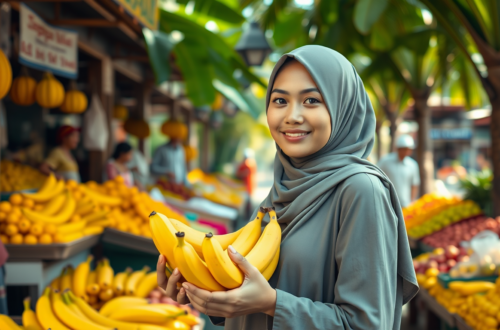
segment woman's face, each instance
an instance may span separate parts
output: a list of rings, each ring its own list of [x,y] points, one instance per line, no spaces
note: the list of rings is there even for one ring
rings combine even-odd
[[[297,61],[293,61],[281,69],[274,82],[271,93],[269,106],[267,110],[267,120],[273,138],[284,153],[290,157],[299,158],[308,156],[316,152],[326,145],[331,134],[331,122],[330,115],[323,98],[316,85],[306,68]]]
[[[132,158],[132,151],[127,151],[129,152],[122,153],[119,158],[119,162],[124,163],[129,163]]]
[[[64,143],[68,148],[72,150],[77,148],[78,144],[80,140],[80,133],[77,131],[75,131],[73,132],[64,138]]]

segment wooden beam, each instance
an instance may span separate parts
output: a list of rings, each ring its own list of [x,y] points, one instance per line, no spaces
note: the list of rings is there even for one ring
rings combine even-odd
[[[116,60],[118,61],[113,61],[113,66],[115,70],[119,72],[133,81],[137,83],[142,83],[144,80],[142,73],[135,70],[132,70],[131,67],[126,65],[126,63],[120,63],[121,60]]]
[[[79,2],[83,0],[12,0],[11,3],[14,2],[20,3],[21,2]]]
[[[49,23],[54,25],[75,26],[98,27],[118,27],[119,23],[117,22],[113,22],[103,19],[60,19],[58,20],[50,20]]]
[[[116,21],[116,17],[107,10],[104,8],[94,0],[84,0],[85,3],[91,7],[96,11],[102,16],[106,19],[110,21]]]
[[[148,62],[149,62],[149,58],[148,56],[130,55],[117,55],[119,56],[114,56],[111,58],[115,59],[119,59],[129,61]]]

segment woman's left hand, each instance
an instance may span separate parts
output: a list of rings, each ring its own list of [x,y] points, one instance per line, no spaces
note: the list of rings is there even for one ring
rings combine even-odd
[[[263,313],[274,316],[276,301],[276,291],[269,284],[262,274],[231,246],[229,248],[229,255],[233,261],[241,270],[245,277],[243,284],[238,288],[227,291],[210,292],[199,288],[192,284],[186,282],[182,284],[193,307],[199,311],[210,316],[224,317],[228,318],[255,313]]]

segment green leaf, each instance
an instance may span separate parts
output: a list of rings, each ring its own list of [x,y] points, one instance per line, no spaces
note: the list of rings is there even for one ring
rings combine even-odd
[[[143,33],[150,62],[155,75],[155,83],[158,85],[168,80],[170,76],[171,70],[169,58],[171,52],[175,44],[168,35],[160,31],[152,31],[144,27]]]
[[[194,12],[200,13],[229,23],[235,24],[239,24],[245,21],[245,19],[240,12],[234,9],[222,2],[215,0],[177,0],[177,3],[183,5],[187,5],[189,2],[194,1]]]
[[[378,51],[386,51],[392,48],[394,44],[393,37],[391,33],[383,23],[379,21],[373,27],[372,31],[370,35],[370,49]]]
[[[282,16],[275,25],[274,29],[273,38],[276,45],[280,47],[286,44],[291,40],[295,39],[299,35],[304,33],[302,25],[302,21],[304,18],[304,10],[295,12],[283,15]]]
[[[356,27],[362,34],[366,34],[370,31],[372,27],[378,20],[385,10],[389,1],[387,0],[358,0],[355,6],[354,13],[354,23]]]
[[[261,111],[259,107],[249,98],[242,93],[238,90],[217,80],[213,80],[213,84],[216,89],[228,99],[234,103],[241,110],[249,113],[256,120],[259,116]]]

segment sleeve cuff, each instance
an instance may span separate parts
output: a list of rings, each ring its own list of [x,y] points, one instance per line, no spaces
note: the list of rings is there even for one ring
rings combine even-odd
[[[289,307],[287,309],[286,302],[290,301],[297,297],[282,290],[276,289],[276,304],[274,316],[273,321],[273,329],[281,329],[280,325],[286,325],[286,320],[289,315],[291,311]]]

